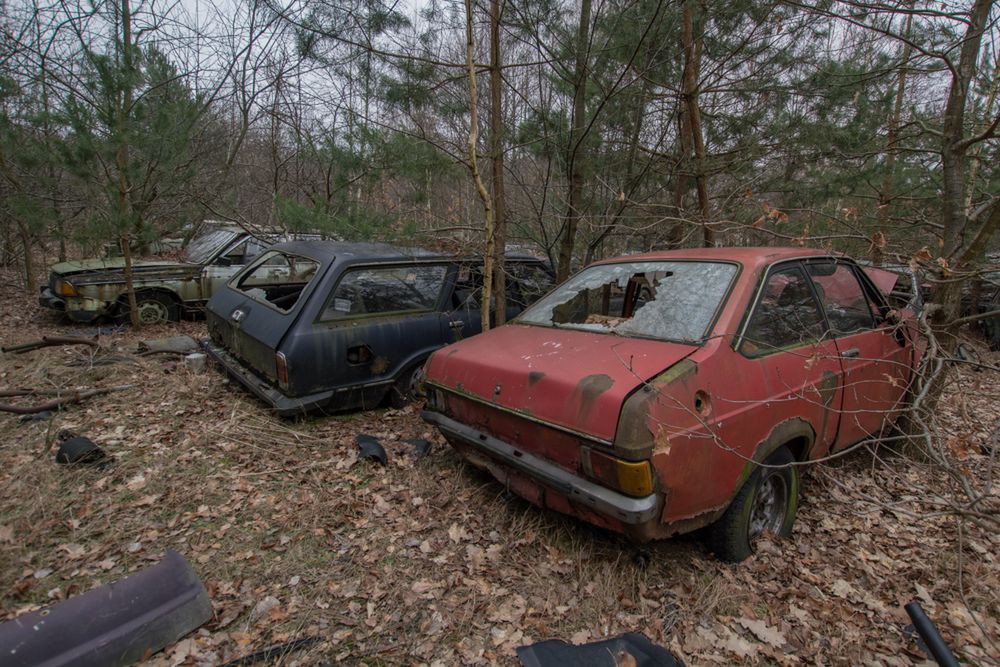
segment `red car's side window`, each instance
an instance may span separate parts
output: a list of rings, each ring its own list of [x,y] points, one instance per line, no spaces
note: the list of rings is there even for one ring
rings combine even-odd
[[[874,328],[877,318],[877,312],[865,293],[854,272],[848,264],[826,262],[807,265],[832,329],[834,337]]]
[[[744,334],[740,352],[749,357],[760,357],[780,350],[793,349],[820,339],[824,332],[825,324],[806,277],[798,267],[790,267],[776,271],[769,275],[757,302]]]

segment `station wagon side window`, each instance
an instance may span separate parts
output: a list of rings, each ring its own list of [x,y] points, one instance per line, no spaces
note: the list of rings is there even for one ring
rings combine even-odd
[[[810,262],[807,267],[814,283],[834,336],[840,336],[874,328],[879,316],[878,310],[867,296],[849,263],[831,262]]]
[[[511,280],[515,286],[515,290],[511,290],[510,298],[518,305],[523,308],[533,303],[550,291],[554,285],[552,277],[541,265],[532,263],[515,263],[509,266]]]
[[[434,310],[438,304],[447,271],[446,265],[413,265],[388,267],[362,267],[349,270],[341,279],[319,321],[331,321],[368,315],[415,312]]]
[[[759,357],[779,351],[797,348],[818,340],[823,336],[826,326],[809,284],[809,280],[800,268],[793,266],[774,271],[769,275],[763,287],[743,336],[740,351],[747,357]]]
[[[253,268],[239,277],[234,287],[256,300],[268,304],[283,312],[289,311],[297,302],[304,289],[318,273],[319,263],[309,258],[279,251],[270,251],[261,256]]]

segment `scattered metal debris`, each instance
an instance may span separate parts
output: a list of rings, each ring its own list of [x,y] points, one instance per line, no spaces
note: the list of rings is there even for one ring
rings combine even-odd
[[[0,625],[0,652],[7,667],[26,667],[38,665],[57,667],[72,665],[76,667],[99,666],[115,667],[132,664],[145,659],[202,625],[212,617],[213,610],[206,591],[196,574],[184,558],[174,550],[168,550],[159,564],[133,574],[120,581],[100,587],[38,611],[23,615]]]
[[[523,667],[554,667],[564,665],[575,665],[579,667],[617,667],[621,665],[633,665],[637,667],[683,667],[684,663],[665,648],[655,645],[643,635],[638,633],[626,633],[616,638],[576,646],[561,640],[549,640],[516,649],[516,654]]]
[[[110,461],[104,450],[88,438],[80,436],[74,436],[63,440],[56,455],[56,463],[71,465],[76,464],[92,464]]]
[[[408,446],[408,455],[417,460],[429,454],[432,449],[432,444],[430,441],[423,439],[405,439],[401,441],[403,444]]]
[[[40,340],[23,343],[16,345],[0,348],[1,352],[19,354],[46,347],[70,345],[85,345],[98,348],[99,344],[97,340],[92,338],[53,336],[43,336]]]
[[[155,354],[170,354],[185,355],[199,351],[200,347],[199,343],[191,337],[186,335],[179,335],[171,337],[141,341],[138,346],[138,356],[147,356]]]
[[[386,451],[378,439],[372,436],[364,434],[360,434],[356,436],[356,442],[359,449],[359,459],[376,461],[384,466],[387,464],[388,459]]]
[[[244,656],[223,664],[221,667],[242,667],[246,665],[250,665],[282,657],[292,652],[304,649],[317,643],[321,642],[323,638],[318,636],[311,636],[309,637],[301,638],[266,648],[251,654]]]
[[[184,358],[184,365],[190,370],[194,372],[203,372],[207,367],[207,355],[204,353],[197,352],[195,353],[187,354]]]
[[[903,607],[913,623],[912,627],[919,636],[918,645],[923,644],[919,647],[926,652],[940,667],[960,667],[958,662],[933,622],[926,614],[918,601],[912,601]]]
[[[40,412],[24,415],[19,418],[19,422],[26,423],[50,420],[54,413],[50,410],[44,410]]]

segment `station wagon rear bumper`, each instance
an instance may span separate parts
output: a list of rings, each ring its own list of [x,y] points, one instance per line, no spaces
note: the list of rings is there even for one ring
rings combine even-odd
[[[564,496],[573,503],[577,503],[593,511],[611,518],[627,526],[643,524],[655,518],[659,509],[659,499],[657,494],[636,498],[621,494],[570,472],[542,458],[520,450],[505,442],[447,417],[437,412],[425,410],[421,414],[424,420],[434,425],[450,440],[457,441],[503,465],[525,475]]]
[[[306,413],[311,410],[324,407],[334,395],[334,391],[330,390],[299,397],[289,397],[268,382],[247,369],[239,360],[222,348],[216,345],[210,340],[202,340],[201,344],[205,351],[226,370],[228,374],[261,400],[273,408],[279,416],[288,417]]]

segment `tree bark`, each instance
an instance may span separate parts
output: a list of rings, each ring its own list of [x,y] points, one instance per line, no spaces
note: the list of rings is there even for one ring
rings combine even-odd
[[[907,69],[912,49],[910,42],[906,41],[902,44],[901,65],[897,74],[897,84],[893,109],[888,122],[886,146],[886,155],[882,185],[879,196],[876,233],[873,237],[871,247],[871,262],[878,267],[883,262],[884,230],[889,223],[895,173],[895,164],[898,151],[896,146],[898,139],[898,131],[905,94]],[[909,37],[912,25],[912,13],[908,13],[903,36]]]
[[[942,177],[943,183],[942,206],[943,241],[942,255],[950,271],[963,271],[967,263],[982,250],[996,229],[996,209],[984,212],[984,221],[980,225],[968,215],[965,207],[967,186],[966,174],[969,146],[965,134],[965,118],[969,89],[976,73],[983,34],[994,0],[976,0],[969,12],[969,20],[960,51],[959,61],[952,69],[952,78],[945,109],[942,133]],[[942,306],[935,314],[934,323],[939,326],[945,326],[959,316],[963,282],[944,280],[936,290],[935,301]],[[948,278],[942,269],[942,278]]]
[[[502,61],[500,49],[500,0],[490,0],[490,87],[491,97],[490,120],[490,144],[492,168],[492,190],[494,214],[494,245],[493,288],[495,305],[494,312],[495,323],[498,327],[506,322],[506,280],[505,261],[506,239],[506,207],[504,181],[504,165],[502,111]]]
[[[490,301],[492,290],[494,251],[494,224],[492,202],[481,177],[478,167],[477,154],[478,132],[478,94],[474,56],[473,17],[472,0],[465,0],[466,16],[466,61],[469,78],[470,100],[470,127],[468,145],[469,166],[476,189],[484,207],[485,219],[485,245],[482,294],[480,302],[480,309],[483,332],[490,329]]]
[[[580,22],[578,30],[576,60],[574,74],[574,94],[571,127],[566,164],[568,187],[569,187],[566,219],[560,245],[557,273],[557,281],[561,282],[570,276],[575,239],[581,213],[583,182],[582,162],[584,153],[583,139],[586,109],[586,90],[588,75],[589,36],[592,0],[582,0]]]
[[[683,12],[683,29],[682,34],[684,58],[684,64],[682,88],[684,101],[687,113],[687,123],[691,137],[691,145],[694,151],[695,180],[698,199],[700,220],[703,230],[703,243],[705,247],[713,247],[716,243],[715,230],[710,220],[710,206],[707,179],[704,163],[706,154],[702,129],[699,102],[699,84],[702,43],[701,37],[695,35],[695,25],[693,4],[694,0],[686,0]]]
[[[119,146],[116,155],[116,166],[118,173],[118,211],[121,234],[119,239],[124,261],[124,274],[131,325],[138,328],[139,323],[133,277],[133,267],[131,251],[131,233],[132,227],[128,175],[129,158],[128,125],[128,115],[131,111],[133,92],[133,68],[130,0],[121,0],[122,26],[122,62],[125,73],[123,80],[123,88],[118,99],[117,117]]]

